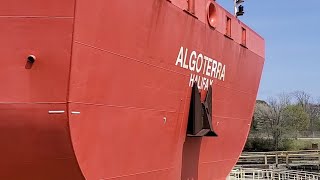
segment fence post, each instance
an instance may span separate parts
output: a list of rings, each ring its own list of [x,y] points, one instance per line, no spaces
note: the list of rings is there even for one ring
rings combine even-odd
[[[289,153],[286,153],[286,164],[288,167],[289,163]]]
[[[268,164],[267,159],[267,154],[265,154],[264,158],[264,162],[266,166]],[[320,155],[319,157],[319,162],[320,160]]]
[[[276,161],[276,167],[278,167],[278,154],[277,152],[275,157],[276,159],[275,158]]]

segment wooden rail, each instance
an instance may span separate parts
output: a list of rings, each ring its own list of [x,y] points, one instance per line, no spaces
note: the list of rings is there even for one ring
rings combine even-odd
[[[240,157],[237,164],[239,165],[248,164],[265,164],[263,165],[274,164],[276,165],[281,164],[292,165],[299,164],[310,165],[308,164],[316,165],[320,165],[320,151],[318,150],[310,150],[308,151],[287,151],[265,152],[244,152]]]

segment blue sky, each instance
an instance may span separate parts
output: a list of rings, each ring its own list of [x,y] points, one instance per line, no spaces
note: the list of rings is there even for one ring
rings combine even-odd
[[[308,0],[304,1],[292,0],[271,0],[267,1],[255,0],[245,0],[244,4],[245,10],[245,15],[239,18],[266,39],[266,59],[258,95],[258,99],[266,99],[271,96],[275,96],[283,92],[290,92],[298,90],[302,90],[308,93],[315,99],[320,98],[320,20],[320,0]],[[233,11],[233,0],[217,0],[217,2],[229,11]]]

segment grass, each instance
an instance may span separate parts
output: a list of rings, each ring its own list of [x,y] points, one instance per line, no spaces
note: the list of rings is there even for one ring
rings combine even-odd
[[[320,149],[320,138],[297,138],[299,139],[291,138],[287,138],[289,139],[284,139],[280,142],[278,150],[283,151],[292,151],[305,150]],[[275,151],[272,142],[273,144],[272,139],[260,138],[255,137],[257,138],[248,138],[248,139],[245,146],[244,151],[250,151],[255,152],[255,151],[259,152]],[[314,144],[318,145],[318,148],[313,148],[312,145]]]
[[[288,151],[305,150],[311,150],[312,148],[312,144],[318,144],[316,145],[320,146],[320,139],[313,139],[309,138],[303,139],[304,138],[301,138],[297,139],[287,139],[283,141],[283,145],[284,149]]]

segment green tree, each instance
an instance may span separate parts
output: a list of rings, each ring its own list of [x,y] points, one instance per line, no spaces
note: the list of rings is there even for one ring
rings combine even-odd
[[[268,101],[257,100],[256,103],[253,120],[251,128],[250,137],[255,138],[259,138],[263,140],[269,140],[269,142],[272,142],[273,150],[278,150],[283,148],[284,143],[286,138],[297,138],[299,135],[299,133],[303,133],[315,136],[314,131],[320,130],[320,100],[316,103],[314,102],[312,97],[309,94],[302,91],[296,91],[293,93],[283,93],[277,96],[269,98]]]
[[[310,104],[307,112],[309,116],[310,120],[309,131],[310,134],[311,132],[312,137],[315,137],[315,131],[319,131],[320,129],[320,105],[318,104]]]
[[[310,123],[310,119],[308,114],[305,110],[304,107],[299,104],[300,105],[289,105],[284,109],[283,114],[283,118],[284,118],[289,129],[294,133],[296,139],[298,137],[299,131],[303,131],[308,129]]]
[[[268,103],[257,103],[256,105],[254,114],[255,120],[261,122],[262,128],[262,132],[266,133],[268,136],[268,138],[271,138],[273,142],[272,143],[274,147],[275,150],[278,150],[281,142],[284,137],[286,131],[287,132],[288,127],[284,118],[283,113],[285,109],[289,104],[290,106],[290,98],[291,97],[286,94],[282,94],[275,98],[269,98]]]

